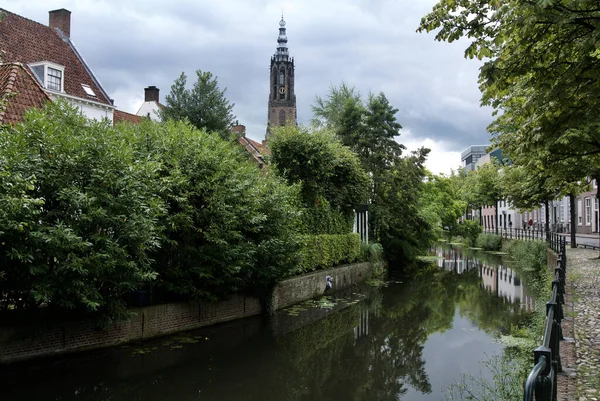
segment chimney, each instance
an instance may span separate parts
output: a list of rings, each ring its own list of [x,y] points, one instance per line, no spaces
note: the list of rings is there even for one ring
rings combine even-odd
[[[64,9],[60,9],[49,11],[49,27],[53,29],[58,28],[62,33],[65,37],[70,37],[70,18],[71,12],[63,8]]]
[[[145,97],[145,102],[154,101],[159,104],[159,89],[155,86],[150,86],[144,89]]]
[[[232,132],[236,134],[238,137],[242,137],[245,136],[245,132],[246,128],[244,125],[240,125],[237,120],[236,123],[232,128]]]

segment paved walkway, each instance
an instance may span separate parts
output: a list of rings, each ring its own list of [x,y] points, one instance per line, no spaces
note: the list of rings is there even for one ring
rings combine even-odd
[[[565,314],[566,318],[563,323],[563,336],[569,338],[574,338],[574,342],[561,342],[561,359],[565,374],[560,376],[558,382],[558,400],[571,401],[600,401],[600,261],[597,250],[567,248],[567,293]]]

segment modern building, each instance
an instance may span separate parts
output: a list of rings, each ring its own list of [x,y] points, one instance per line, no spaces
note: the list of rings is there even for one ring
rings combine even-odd
[[[478,160],[487,153],[487,149],[490,145],[471,145],[461,153],[461,164],[464,169],[468,171],[474,170],[476,168]]]
[[[270,129],[274,127],[297,123],[297,114],[294,75],[294,59],[289,56],[289,51],[287,46],[286,23],[282,16],[279,25],[279,35],[277,40],[278,44],[276,52],[271,58],[270,69],[270,91],[268,103],[268,118],[266,136],[267,140],[270,133]]]
[[[4,67],[1,86],[12,94],[6,99],[9,109],[12,102],[21,106],[12,108],[12,112],[21,112],[21,117],[13,114],[11,118],[22,119],[22,113],[27,108],[19,108],[26,104],[32,107],[39,107],[38,88],[43,91],[50,100],[64,99],[79,108],[83,114],[89,118],[98,119],[108,118],[112,121],[115,108],[111,100],[71,39],[71,12],[65,9],[49,11],[49,22],[47,26],[20,16],[0,8],[1,19],[0,26],[0,57]],[[19,80],[19,85],[30,90],[29,95],[35,95],[36,99],[24,99],[28,95],[12,88],[9,80]],[[31,77],[37,84],[38,90],[31,86]],[[5,67],[9,63],[14,67]]]

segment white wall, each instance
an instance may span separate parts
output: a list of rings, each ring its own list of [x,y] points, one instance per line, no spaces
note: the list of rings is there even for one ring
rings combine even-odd
[[[156,121],[161,121],[161,120],[158,114],[159,110],[159,107],[155,101],[149,101],[143,103],[137,113],[136,113],[138,116],[147,117],[149,116],[151,120]]]
[[[102,120],[103,118],[107,118],[111,121],[113,121],[113,116],[114,106],[109,106],[104,104],[86,101],[82,99],[81,100],[75,97],[69,96],[62,96],[52,92],[47,92],[51,97],[53,101],[60,97],[65,99],[72,104],[79,108],[83,115],[91,119]]]

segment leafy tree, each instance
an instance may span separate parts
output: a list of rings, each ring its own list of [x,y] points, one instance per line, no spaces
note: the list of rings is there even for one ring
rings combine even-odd
[[[335,234],[350,232],[355,207],[366,202],[370,185],[370,179],[361,166],[357,156],[348,148],[342,145],[338,139],[329,131],[287,126],[276,130],[269,144],[272,153],[271,160],[276,171],[290,183],[301,184],[303,201],[306,208],[305,222],[307,230],[314,234],[326,233]]]
[[[502,111],[489,128],[495,142],[519,166],[525,166],[534,177],[539,169],[545,171],[541,174],[561,180],[568,175],[567,183],[577,182],[590,176],[598,181],[600,177],[600,140],[597,133],[600,126],[600,118],[594,111],[600,106],[599,53],[597,45],[597,23],[600,18],[600,9],[595,2],[583,2],[579,0],[527,2],[511,0],[501,2],[491,1],[460,0],[456,1],[440,1],[429,14],[422,19],[419,31],[437,30],[436,39],[451,42],[465,36],[473,40],[464,53],[468,57],[487,58],[480,71],[479,81],[482,94],[482,104],[492,106],[497,111]],[[571,166],[579,170],[575,178]]]
[[[439,238],[445,230],[448,236],[448,240],[451,240],[453,236],[458,234],[458,222],[465,209],[465,202],[460,200],[452,183],[452,178],[446,177],[442,175],[433,175],[429,174],[423,186],[423,193],[420,202],[420,212],[424,218],[434,230]]]
[[[51,102],[45,110],[32,110],[26,115],[25,123],[12,127],[5,126],[0,129],[0,254],[0,309],[36,310],[43,305],[45,310],[68,309],[98,313],[107,318],[121,317],[125,311],[122,297],[156,278],[149,254],[158,247],[161,228],[157,221],[166,211],[163,203],[154,196],[157,165],[153,160],[139,157],[127,144],[130,138],[125,137],[107,121],[86,120],[75,107],[63,102]]]
[[[418,200],[424,178],[426,174],[423,165],[429,150],[422,148],[409,157],[402,157],[402,151],[406,148],[395,139],[400,135],[401,126],[396,119],[397,109],[392,106],[383,93],[377,95],[371,94],[364,101],[358,92],[342,83],[340,87],[332,86],[327,99],[318,98],[313,108],[316,124],[326,126],[332,129],[342,142],[357,154],[363,167],[372,177],[373,185],[370,197],[370,222],[371,238],[375,238],[383,245],[388,259],[416,256],[417,249],[426,246],[431,237],[428,224],[419,213]]]
[[[141,124],[122,127],[128,136],[135,138],[133,145],[141,157],[156,160],[160,166],[160,198],[166,203],[169,213],[159,220],[164,229],[161,239],[161,248],[152,254],[160,279],[152,288],[157,293],[174,294],[185,299],[217,300],[238,291],[261,296],[266,295],[270,286],[293,270],[298,262],[300,242],[298,235],[300,221],[299,188],[288,185],[269,171],[260,171],[239,152],[239,147],[203,130],[198,130],[189,123],[172,121],[161,123],[145,121]]]
[[[191,89],[186,89],[187,76],[182,72],[171,87],[171,91],[165,98],[166,105],[160,113],[162,119],[179,121],[187,119],[196,128],[220,134],[224,138],[228,138],[234,119],[233,110],[234,104],[230,104],[225,95],[226,89],[220,90],[216,79],[210,72],[196,71],[197,80]]]
[[[475,184],[473,189],[475,197],[479,205],[487,205],[495,207],[495,221],[496,235],[498,232],[498,203],[503,197],[501,189],[500,167],[497,161],[493,160],[492,162],[486,163],[469,174],[473,175]]]

